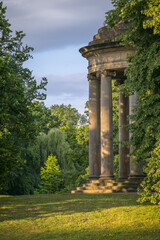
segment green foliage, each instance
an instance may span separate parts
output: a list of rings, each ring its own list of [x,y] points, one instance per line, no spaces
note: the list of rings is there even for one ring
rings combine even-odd
[[[119,137],[119,89],[118,87],[114,85],[114,81],[112,81],[112,102],[113,108],[112,106],[113,123],[113,145],[114,163],[114,176],[117,177],[118,177],[119,169]]]
[[[88,147],[89,145],[89,137],[88,139],[89,131],[89,125],[84,125],[86,126],[81,126],[77,127],[77,133],[76,138],[79,145],[82,145]]]
[[[66,139],[70,147],[70,150],[67,155],[67,167],[65,171],[65,168],[63,172],[64,176],[64,185],[67,190],[73,189],[76,185],[76,179],[77,179],[79,175],[83,175],[85,172],[85,170],[88,165],[89,160],[88,155],[88,143],[89,141],[88,136],[89,138],[88,131],[88,125],[85,125],[81,126],[72,126],[64,128],[63,129],[68,137]]]
[[[160,203],[160,134],[158,134],[157,139],[157,143],[156,141],[155,147],[151,154],[151,157],[147,159],[147,165],[145,169],[146,177],[142,183],[141,185],[141,189],[139,189],[139,193],[141,197],[139,200],[139,202],[143,203],[144,202],[148,202],[148,201],[154,204],[156,204]]]
[[[145,10],[142,11],[142,15],[143,14],[147,17],[145,21],[143,23],[143,28],[145,29],[149,28],[153,28],[153,33],[156,34],[160,33],[160,4],[159,0],[148,0],[147,2],[147,6]]]
[[[66,106],[62,104],[63,105],[57,106],[59,105],[55,105],[51,107],[52,114],[58,118],[60,123],[59,125],[59,129],[66,134],[66,143],[67,141],[69,147],[67,152],[65,155],[65,162],[64,160],[65,165],[61,165],[62,169],[63,187],[67,190],[69,190],[75,187],[76,179],[77,179],[79,175],[81,175],[85,174],[85,170],[88,165],[89,160],[88,159],[88,131],[87,118],[87,114],[82,115],[78,113],[77,109],[71,107],[71,105]],[[81,124],[83,125],[78,125]]]
[[[28,147],[24,150],[23,157],[26,161],[25,169],[27,174],[27,169],[30,169],[30,173],[32,173],[32,181],[31,192],[33,191],[32,189],[39,189],[40,179],[39,177],[40,173],[40,168],[43,167],[48,157],[48,156],[52,155],[56,157],[58,161],[60,167],[61,173],[60,177],[62,181],[61,180],[60,190],[64,189],[67,190],[73,189],[76,185],[76,180],[79,176],[85,174],[85,170],[88,165],[88,125],[83,126],[66,128],[61,129],[54,128],[49,130],[48,134],[40,133],[37,137],[36,142]],[[68,133],[69,137],[66,137]]]
[[[72,108],[70,104],[67,106],[66,106],[63,104],[59,105],[53,105],[51,108],[52,115],[58,118],[59,122],[59,125],[62,127],[75,126],[77,125],[80,118],[80,114],[79,114],[77,109],[73,108]]]
[[[2,2],[0,2],[0,34],[1,32],[0,41],[0,111],[0,157],[1,161],[0,166],[0,192],[6,192],[8,188],[14,181],[15,177],[17,177],[17,172],[21,171],[24,163],[21,160],[21,152],[22,148],[26,147],[29,142],[33,141],[38,132],[33,118],[32,111],[33,99],[45,99],[45,95],[38,90],[46,90],[45,88],[47,81],[44,77],[38,86],[35,79],[32,76],[32,72],[28,69],[23,67],[23,63],[31,57],[30,53],[33,49],[27,46],[23,46],[22,40],[25,35],[21,32],[16,32],[14,37],[12,34],[9,23],[5,16],[6,10],[3,6]]]
[[[118,154],[118,147],[119,141],[118,137],[119,127],[119,88],[116,86],[114,86],[114,81],[112,81],[112,103],[113,107],[112,107],[113,123],[113,145],[114,155]]]
[[[87,117],[89,123],[89,102],[88,100],[85,104],[85,111],[84,112]]]
[[[156,166],[160,166],[160,161],[158,157],[153,157],[153,153],[155,149],[159,148],[157,138],[158,139],[160,116],[160,60],[159,23],[159,12],[157,12],[160,6],[160,1],[144,0],[128,0],[130,1],[114,0],[115,9],[108,13],[106,19],[106,23],[111,27],[115,26],[120,21],[127,25],[128,29],[125,34],[124,34],[119,37],[123,45],[136,47],[136,52],[134,56],[128,58],[129,66],[126,72],[127,79],[120,89],[127,95],[131,95],[136,91],[138,95],[138,105],[135,110],[135,114],[130,118],[135,121],[128,127],[132,133],[130,144],[136,146],[136,147],[132,154],[135,156],[135,160],[138,161],[143,160],[145,166],[146,178],[142,185],[143,187],[142,201],[149,199],[152,202],[158,202],[159,190],[159,185],[158,180],[160,176]],[[157,172],[157,180],[151,178],[151,172]],[[154,195],[151,191],[155,191]],[[117,15],[117,17],[113,17]]]
[[[70,147],[66,139],[66,135],[65,132],[60,129],[58,129],[54,128],[50,130],[47,136],[48,146],[47,152],[49,156],[50,154],[54,155],[57,158],[62,169],[66,169],[68,164],[67,161],[67,155],[68,155],[70,151]]]
[[[127,25],[128,29],[124,35],[120,37],[124,45],[131,46],[148,47],[155,39],[159,39],[158,35],[157,34],[153,34],[154,29],[150,28],[147,28],[146,23],[149,19],[144,13],[146,13],[151,10],[150,9],[151,5],[150,4],[151,0],[116,0],[112,1],[115,8],[115,9],[108,12],[106,16],[106,22],[105,22],[108,26],[112,27],[119,23],[120,21]],[[158,27],[159,22],[160,21],[156,22],[154,28]],[[159,8],[160,3],[158,3],[157,6]],[[157,18],[158,13],[155,14],[156,18]],[[144,25],[146,26],[144,29]]]
[[[60,123],[60,122],[57,117],[51,114],[51,109],[46,107],[44,104],[44,102],[34,101],[33,100],[32,109],[32,115],[34,119],[34,123],[36,126],[39,132],[49,133],[48,132],[49,130],[55,127],[58,127]]]
[[[121,15],[121,11],[125,5],[126,4],[131,1],[129,0],[112,0],[112,3],[114,7],[114,9],[109,11],[110,12],[106,12],[106,17],[105,24],[109,25],[107,26],[109,27],[113,27],[122,20],[120,13]]]
[[[160,98],[160,78],[159,74],[160,66],[160,61],[159,57],[160,51],[160,43],[156,42],[142,52],[137,51],[137,53],[131,60],[132,64],[130,68],[128,69],[127,74],[128,78],[125,84],[125,88],[133,91],[137,91],[138,95],[138,106],[136,110],[136,114],[133,118],[135,122],[131,125],[131,130],[133,133],[132,139],[132,143],[137,147],[134,153],[138,159],[145,159],[149,157],[156,141],[156,137],[158,133],[160,118],[160,104],[159,106]]]
[[[58,163],[58,161],[55,156],[51,155],[49,156],[48,157],[46,163],[45,161],[44,167],[41,168],[41,174],[40,172],[41,178],[41,184],[40,188],[42,193],[55,193],[57,191],[61,181],[59,177],[60,175],[60,169]]]
[[[86,168],[84,173],[80,175],[79,176],[76,181],[76,186],[81,186],[81,185],[86,183],[88,179],[89,175],[89,167]]]

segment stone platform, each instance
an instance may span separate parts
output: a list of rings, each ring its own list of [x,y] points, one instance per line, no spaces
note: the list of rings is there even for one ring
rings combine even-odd
[[[76,189],[71,191],[71,194],[80,193],[93,194],[100,193],[122,193],[137,192],[137,188],[140,184],[142,180],[142,178],[138,178],[134,179],[130,178],[131,179],[116,179],[110,180],[108,179],[90,180],[89,179],[87,183],[82,185],[81,187],[77,187]]]

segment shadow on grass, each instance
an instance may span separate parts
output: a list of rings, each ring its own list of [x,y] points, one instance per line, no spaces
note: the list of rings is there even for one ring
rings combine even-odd
[[[77,231],[73,230],[71,231],[51,232],[38,234],[32,235],[30,239],[43,240],[70,240],[134,240],[132,239],[141,240],[160,240],[159,236],[160,232],[160,230],[158,229],[137,229],[136,232],[134,228],[134,230],[124,229],[117,228],[117,229],[108,228],[108,229],[101,230],[97,230],[93,229],[88,231],[89,230],[81,230]]]
[[[132,239],[139,240],[159,240],[160,230],[160,229],[156,228],[157,227],[150,229],[135,226],[131,228],[118,227],[114,227],[110,225],[111,226],[103,229],[92,228],[88,229],[82,228],[77,228],[63,230],[48,230],[37,233],[32,233],[24,234],[22,231],[18,233],[20,234],[4,235],[4,236],[3,240],[56,240],[134,240]]]
[[[60,194],[44,195],[22,196],[16,196],[12,197],[12,196],[7,197],[3,196],[0,197],[0,221],[10,220],[14,220],[30,218],[40,218],[57,215],[57,214],[62,215],[67,215],[75,213],[81,213],[90,212],[102,209],[106,209],[126,206],[126,207],[138,205],[137,200],[137,194],[86,194],[82,195]]]

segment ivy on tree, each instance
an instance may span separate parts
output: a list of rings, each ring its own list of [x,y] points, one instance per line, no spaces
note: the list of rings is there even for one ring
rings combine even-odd
[[[138,95],[138,105],[135,111],[135,115],[132,117],[135,122],[128,127],[132,133],[130,143],[137,147],[133,153],[135,160],[144,162],[144,169],[146,176],[142,184],[141,195],[140,202],[148,201],[155,203],[160,202],[160,175],[159,171],[160,161],[159,149],[160,115],[160,43],[160,13],[159,15],[160,4],[159,0],[114,0],[112,2],[115,8],[115,9],[108,12],[106,16],[106,24],[111,27],[113,27],[121,21],[123,23],[128,25],[128,29],[125,34],[121,35],[120,39],[123,45],[128,46],[136,47],[136,52],[134,56],[128,58],[129,66],[126,72],[127,79],[120,89],[127,95],[131,95],[136,91]]]

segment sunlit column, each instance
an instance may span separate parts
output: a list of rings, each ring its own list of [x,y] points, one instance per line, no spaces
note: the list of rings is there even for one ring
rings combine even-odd
[[[100,78],[99,80],[96,76],[96,74],[88,74],[89,86],[89,178],[94,179],[99,178],[100,174],[100,168],[101,164],[100,159]]]
[[[143,166],[142,162],[136,163],[134,161],[134,156],[130,157],[130,177],[142,177],[143,175]],[[135,91],[134,95],[130,96],[129,99],[129,115],[133,115],[134,114],[133,110],[137,107],[137,94]],[[130,146],[130,153],[132,153],[135,148],[134,146]],[[130,134],[130,138],[132,136],[131,132]],[[131,124],[131,121],[130,122]]]
[[[103,71],[101,74],[101,178],[113,178],[113,130],[112,111],[112,79],[109,71]]]

